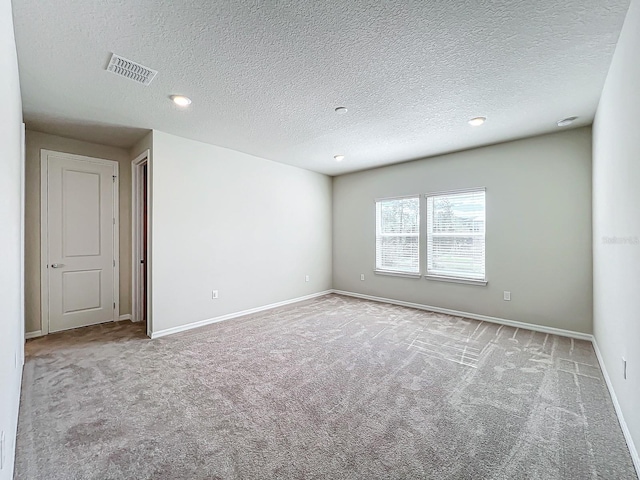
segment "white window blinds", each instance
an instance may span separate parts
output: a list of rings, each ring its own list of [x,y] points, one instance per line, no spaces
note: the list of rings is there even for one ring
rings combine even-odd
[[[485,280],[485,189],[478,189],[469,191],[427,195],[427,275],[475,280]]]
[[[408,198],[385,199],[376,201],[376,271],[391,273],[420,274],[419,245],[420,225],[420,197],[410,197]]]

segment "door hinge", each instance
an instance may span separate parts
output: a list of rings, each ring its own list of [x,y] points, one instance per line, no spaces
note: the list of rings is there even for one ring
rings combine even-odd
[[[112,177],[114,184],[115,182],[117,177],[118,176],[114,175]]]
[[[115,222],[115,218],[113,218],[113,225],[115,225],[116,221]]]
[[[113,265],[115,268],[115,260],[113,260]]]
[[[116,308],[116,304],[114,301],[113,306],[114,310]]]

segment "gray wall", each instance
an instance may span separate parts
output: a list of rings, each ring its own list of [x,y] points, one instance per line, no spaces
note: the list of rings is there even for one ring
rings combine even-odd
[[[584,128],[537,137],[341,176],[334,178],[333,231],[333,285],[335,289],[382,297],[586,333],[592,332],[591,172],[591,129]],[[427,280],[375,275],[375,199],[380,198],[460,189],[486,186],[486,264],[487,286],[464,285]],[[511,302],[502,301],[504,290],[511,291]],[[425,262],[423,244],[421,253],[423,273]],[[365,282],[359,279],[364,272]]]
[[[594,122],[593,191],[594,319],[594,334],[627,424],[634,441],[636,466],[640,467],[638,456],[640,444],[640,340],[640,140],[637,117],[640,106],[640,64],[638,55],[640,51],[640,1],[633,0],[619,39]],[[628,361],[628,378],[624,380],[622,356]]]
[[[133,160],[145,151],[148,150],[152,151],[153,132],[151,131],[140,139],[130,150],[130,159]]]
[[[153,186],[151,207],[152,251],[152,327],[154,333],[195,322],[320,292],[331,288],[331,179],[323,175],[266,160],[231,150],[154,131],[151,175]],[[219,299],[212,300],[211,291],[219,290]],[[310,281],[305,283],[305,275],[310,275]]]
[[[120,262],[120,315],[129,314],[131,309],[131,162],[130,152],[122,148],[100,145],[27,130],[26,135],[26,171],[25,228],[26,232],[25,251],[25,290],[26,328],[27,332],[41,331],[40,270],[40,175],[41,150],[44,149],[118,161],[119,165]]]
[[[22,287],[23,260],[22,256],[23,216],[22,202],[23,190],[22,182],[23,168],[21,131],[22,127],[22,106],[10,0],[0,0],[0,97],[2,101],[2,111],[0,118],[0,248],[2,254],[2,267],[0,273],[0,428],[5,435],[4,457],[6,464],[0,472],[0,480],[9,480],[13,478],[14,455],[22,368],[24,355],[24,337]]]

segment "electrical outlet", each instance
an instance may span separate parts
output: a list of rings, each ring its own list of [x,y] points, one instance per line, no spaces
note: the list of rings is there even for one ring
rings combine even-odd
[[[218,299],[218,290],[213,290],[212,293],[212,299]]]
[[[360,280],[363,281],[365,280],[365,275],[363,274],[360,275]]]
[[[623,357],[622,356],[623,368],[623,379],[627,380],[627,360]]]
[[[503,297],[504,301],[510,301],[511,299],[510,291],[504,291]]]
[[[310,278],[309,274],[308,276],[307,274],[305,277],[305,282],[309,282]]]

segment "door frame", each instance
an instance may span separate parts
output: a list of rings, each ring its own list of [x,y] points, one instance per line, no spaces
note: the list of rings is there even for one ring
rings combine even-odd
[[[50,329],[49,302],[49,284],[48,267],[49,263],[48,240],[48,159],[50,154],[62,155],[77,161],[110,166],[114,168],[113,197],[114,227],[113,234],[114,285],[114,299],[115,307],[113,311],[113,321],[117,321],[119,317],[119,200],[119,179],[118,162],[109,160],[50,150],[41,149],[41,173],[40,206],[41,221],[40,225],[41,269],[40,279],[41,287],[41,321],[42,335],[48,334]]]
[[[143,320],[143,275],[146,268],[147,280],[146,317],[147,327],[147,335],[150,336],[152,331],[151,291],[151,171],[150,150],[147,149],[134,159],[131,163],[132,190],[131,194],[132,204],[132,274],[132,322],[138,322]],[[143,254],[142,244],[143,240],[144,212],[143,213],[144,203],[143,195],[144,189],[144,181],[143,168],[146,164],[147,168],[147,196],[146,200],[147,210],[147,257],[145,263],[140,267]]]

